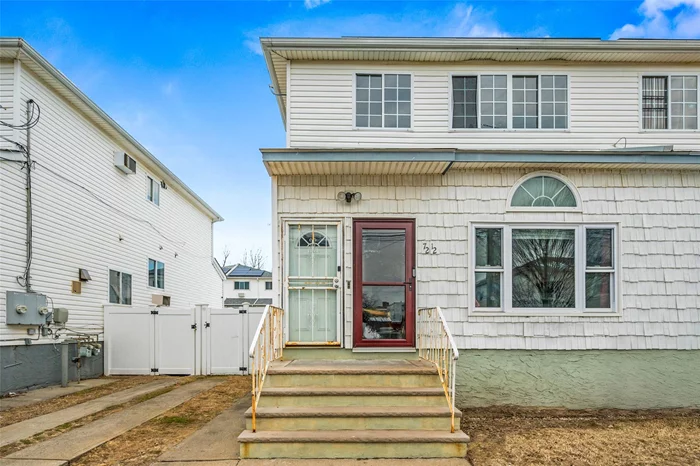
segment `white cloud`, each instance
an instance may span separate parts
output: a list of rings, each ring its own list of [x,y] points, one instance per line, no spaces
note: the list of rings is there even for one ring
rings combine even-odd
[[[639,24],[627,24],[613,32],[610,39],[630,38],[700,38],[700,0],[644,0],[638,9],[643,18]]]
[[[304,0],[304,4],[305,8],[310,9],[312,9],[324,4],[328,3],[332,0]]]
[[[263,54],[258,40],[260,36],[283,37],[328,37],[351,36],[391,36],[414,37],[504,37],[510,35],[501,29],[492,16],[492,12],[466,3],[458,3],[446,9],[416,10],[406,13],[399,13],[391,15],[375,14],[363,14],[354,16],[330,18],[324,17],[289,20],[253,30],[247,33],[243,44],[256,54]],[[533,35],[524,31],[521,35]],[[320,0],[306,0],[315,2]]]

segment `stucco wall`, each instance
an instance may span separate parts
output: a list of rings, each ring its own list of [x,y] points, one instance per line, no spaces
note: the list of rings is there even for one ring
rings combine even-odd
[[[52,385],[61,384],[61,344],[56,345],[30,345],[4,346],[0,347],[0,395],[13,391],[38,388]],[[83,379],[100,377],[104,372],[103,356],[104,350],[104,342],[100,342],[103,350],[99,355],[88,358],[81,358],[80,378]],[[78,352],[76,343],[69,343],[69,381],[78,380],[78,370],[76,364],[70,361]]]
[[[467,350],[460,353],[456,383],[456,403],[458,407],[471,407],[510,404],[526,406],[545,406],[575,408],[602,408],[609,407],[631,409],[685,407],[700,407],[700,351],[655,350],[651,351],[537,351]]]

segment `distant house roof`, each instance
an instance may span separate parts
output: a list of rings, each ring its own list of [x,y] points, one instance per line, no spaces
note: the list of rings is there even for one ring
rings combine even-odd
[[[250,304],[250,306],[263,306],[272,304],[272,298],[226,298],[224,301],[224,307],[238,307],[242,306],[246,302]]]
[[[247,266],[240,264],[233,264],[235,265],[222,267],[227,278],[261,278],[272,277],[271,272]]]

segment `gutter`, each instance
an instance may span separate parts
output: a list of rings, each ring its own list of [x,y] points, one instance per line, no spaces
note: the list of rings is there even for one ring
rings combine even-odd
[[[115,130],[122,137],[144,155],[146,159],[158,168],[165,176],[171,184],[175,184],[180,187],[216,222],[223,221],[222,217],[151,153],[80,90],[64,75],[21,38],[0,38],[0,48],[5,49],[18,48],[18,59],[23,60],[21,54],[42,68],[68,90],[100,118]]]

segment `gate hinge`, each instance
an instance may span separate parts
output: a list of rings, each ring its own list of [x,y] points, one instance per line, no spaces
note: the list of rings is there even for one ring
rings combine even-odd
[[[191,329],[196,330],[197,328],[197,324],[195,323],[191,325]]]
[[[155,309],[153,311],[152,309],[150,313],[153,315],[158,315],[159,313],[159,311]]]
[[[243,309],[239,309],[239,314],[246,314],[247,312],[247,310]]]
[[[247,367],[243,366],[240,366],[239,369],[239,371],[243,371],[241,372],[247,371]]]
[[[160,370],[157,368],[152,368],[151,371],[152,373],[156,373]]]
[[[210,327],[210,323],[209,322],[205,322],[205,328],[209,328]]]

